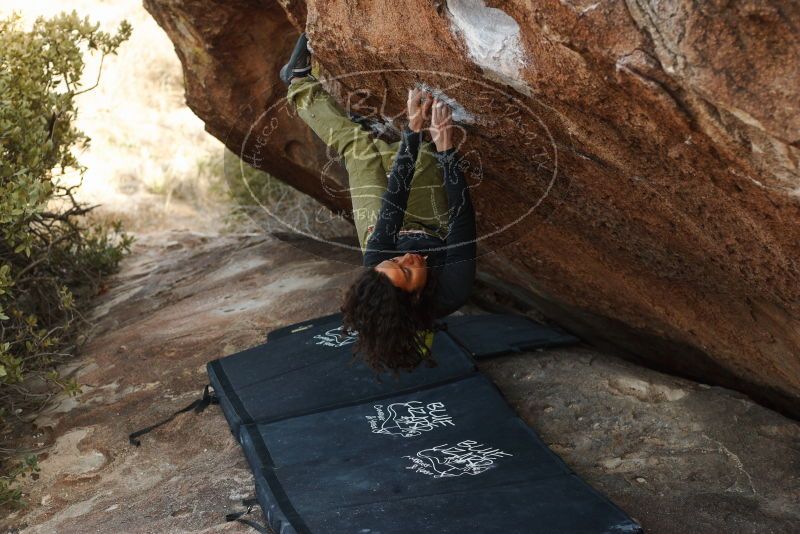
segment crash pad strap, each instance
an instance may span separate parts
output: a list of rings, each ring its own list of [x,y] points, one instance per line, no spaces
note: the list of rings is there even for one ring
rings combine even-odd
[[[273,534],[271,530],[269,530],[264,526],[260,524],[255,521],[243,518],[236,518],[235,521],[246,525],[252,528],[258,532],[262,534]]]
[[[288,521],[294,528],[297,534],[311,534],[310,530],[295,508],[282,485],[275,474],[271,469],[264,469],[263,473],[276,504],[286,517]],[[263,465],[273,465],[273,460],[256,425],[249,425],[242,427],[242,432],[247,432],[252,441],[256,455],[261,461]],[[255,472],[256,466],[251,465],[251,469]]]
[[[242,505],[247,507],[246,510],[239,512],[226,514],[225,519],[228,522],[238,522],[249,526],[258,532],[264,534],[271,534],[271,531],[266,527],[252,520],[244,518],[244,516],[250,514],[255,506],[259,505],[258,501],[256,497],[242,499]]]
[[[200,413],[211,404],[218,404],[219,400],[216,396],[210,393],[210,383],[203,388],[203,393],[201,398],[194,401],[185,407],[178,410],[164,420],[129,434],[129,443],[137,447],[141,445],[141,441],[137,438],[152,431],[153,430],[170,422],[178,415],[192,410],[196,413]]]

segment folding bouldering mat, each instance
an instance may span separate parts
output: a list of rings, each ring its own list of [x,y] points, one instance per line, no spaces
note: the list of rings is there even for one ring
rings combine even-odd
[[[475,358],[480,359],[504,355],[511,353],[576,344],[581,341],[578,338],[557,328],[537,323],[524,316],[508,314],[451,315],[443,321],[446,325],[448,334]],[[326,324],[338,325],[341,320],[341,313],[326,316],[279,328],[268,333],[267,340],[271,341],[294,334],[301,333],[310,328]]]
[[[256,479],[256,494],[273,531],[285,534],[317,532],[390,533],[426,532],[437,533],[518,533],[637,532],[639,527],[618,508],[579,479],[510,408],[491,382],[484,375],[476,374],[457,381],[381,399],[268,423],[242,426],[240,440]]]
[[[513,353],[574,344],[580,342],[578,338],[558,329],[537,323],[523,316],[504,314],[480,314],[472,315],[451,316],[447,318],[447,332],[466,350],[476,359],[488,358]]]
[[[273,531],[280,534],[321,533],[395,534],[414,532],[449,533],[575,533],[640,532],[640,527],[620,509],[577,477],[511,409],[492,381],[476,371],[470,354],[485,356],[529,348],[536,338],[527,319],[493,315],[449,318],[452,330],[436,332],[433,350],[438,366],[376,380],[375,375],[351,355],[355,337],[342,334],[339,314],[288,326],[270,334],[268,343],[209,363],[208,369],[214,391],[254,473],[257,498]],[[493,340],[472,335],[472,331],[494,331]],[[497,328],[499,323],[513,326],[507,329]]]
[[[343,334],[339,315],[313,322],[309,321],[293,328],[263,344],[222,359],[212,361],[207,366],[211,385],[235,436],[238,436],[238,425],[256,422],[264,422],[393,394],[458,378],[474,372],[474,362],[451,338],[439,331],[435,336],[432,350],[437,363],[435,367],[421,367],[412,373],[386,374],[378,377],[359,359],[353,359],[352,351],[356,338]]]
[[[301,333],[309,329],[316,327],[325,327],[325,325],[331,325],[326,328],[335,328],[341,324],[341,313],[334,313],[334,314],[312,319],[298,323],[286,326],[270,331],[267,335],[267,341],[271,341],[294,334]]]

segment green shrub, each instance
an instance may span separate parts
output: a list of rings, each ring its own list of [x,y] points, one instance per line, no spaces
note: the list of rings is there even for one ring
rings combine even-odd
[[[88,146],[89,138],[73,125],[77,112],[74,97],[94,87],[82,88],[80,82],[86,52],[113,55],[132,30],[125,21],[114,35],[99,31],[99,26],[73,12],[48,19],[38,18],[30,29],[22,29],[19,15],[0,21],[0,427],[2,431],[0,491],[0,506],[19,503],[21,493],[13,486],[16,476],[35,470],[35,458],[28,457],[20,464],[12,464],[14,432],[50,397],[30,390],[36,382],[55,386],[73,395],[80,391],[76,382],[61,378],[55,368],[74,352],[78,341],[78,328],[86,323],[80,311],[90,297],[98,293],[103,275],[113,271],[132,241],[115,223],[108,227],[88,222],[85,216],[92,208],[77,201],[74,196],[85,170],[72,151]]]

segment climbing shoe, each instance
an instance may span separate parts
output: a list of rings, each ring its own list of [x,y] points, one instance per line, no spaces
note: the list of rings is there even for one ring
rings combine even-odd
[[[288,62],[280,69],[280,79],[288,86],[293,77],[302,77],[311,74],[311,60],[306,33],[304,32],[299,37]]]

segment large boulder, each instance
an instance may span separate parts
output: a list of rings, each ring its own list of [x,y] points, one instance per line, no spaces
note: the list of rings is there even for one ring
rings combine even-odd
[[[736,2],[554,0],[545,2],[458,0],[278,0],[145,0],[145,6],[169,34],[183,63],[188,104],[206,123],[207,129],[245,159],[320,200],[337,213],[347,216],[346,176],[341,167],[287,105],[277,74],[301,28],[308,32],[316,58],[340,102],[399,126],[406,90],[418,81],[444,92],[458,110],[465,132],[461,153],[466,156],[479,223],[482,279],[532,304],[563,325],[593,341],[610,343],[656,367],[739,389],[795,415],[800,415],[800,172],[800,44],[800,5],[771,0]]]

